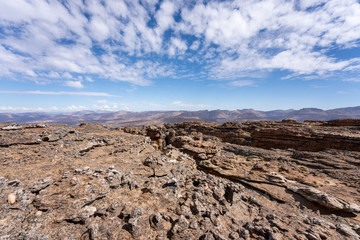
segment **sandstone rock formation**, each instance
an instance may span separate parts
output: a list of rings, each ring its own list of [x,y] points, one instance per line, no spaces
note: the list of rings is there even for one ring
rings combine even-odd
[[[76,128],[63,125],[25,125],[0,124],[0,239],[315,239],[360,239],[360,170],[360,129],[357,121],[331,121],[327,122],[311,121],[300,123],[290,120],[281,122],[272,121],[216,124],[192,122],[135,128],[131,127],[112,129],[100,124],[82,124]]]

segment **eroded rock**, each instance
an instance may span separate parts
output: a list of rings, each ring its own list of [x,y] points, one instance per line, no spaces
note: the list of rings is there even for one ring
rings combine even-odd
[[[104,239],[163,239],[357,239],[359,235],[358,215],[359,191],[359,164],[360,154],[355,146],[359,134],[357,126],[347,126],[348,122],[312,122],[300,123],[292,121],[276,122],[265,121],[259,122],[212,124],[195,122],[136,128],[132,127],[113,130],[100,124],[86,124],[73,128],[63,125],[48,125],[44,127],[29,127],[25,124],[21,130],[0,130],[0,162],[1,166],[0,189],[0,238],[17,239]]]
[[[351,203],[345,201],[339,198],[330,195],[313,188],[305,188],[293,187],[289,187],[290,190],[300,194],[301,195],[310,201],[315,202],[327,208],[336,210],[340,210],[348,212],[356,212],[356,213],[360,212],[360,208],[358,205]]]

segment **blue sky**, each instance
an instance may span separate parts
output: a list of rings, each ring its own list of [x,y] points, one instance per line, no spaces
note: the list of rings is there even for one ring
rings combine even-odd
[[[305,107],[314,107],[326,109],[360,105],[360,2],[356,0],[238,0],[231,1],[150,0],[13,0],[0,2],[0,112],[104,110],[115,111],[230,109],[252,108],[262,110],[285,109],[299,109]]]

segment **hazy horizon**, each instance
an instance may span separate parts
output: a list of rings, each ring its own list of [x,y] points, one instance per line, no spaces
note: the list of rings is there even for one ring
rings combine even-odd
[[[326,110],[360,105],[360,3],[356,0],[341,1],[335,0],[267,0],[263,1],[253,0],[206,0],[202,1],[186,0],[149,0],[129,1],[125,0],[59,1],[37,1],[15,0],[0,2],[0,112],[72,112],[85,110],[96,111],[178,111],[255,109],[262,111],[310,108],[317,108]]]
[[[272,109],[266,110],[250,108],[234,109],[206,109],[188,110],[184,109],[174,110],[151,110],[137,111],[125,110],[103,109],[90,109],[70,111],[63,111],[59,110],[55,111],[51,111],[44,109],[39,109],[32,111],[20,110],[22,111],[15,110],[1,111],[0,109],[0,114],[2,113],[6,114],[7,113],[20,114],[33,113],[56,114],[62,114],[82,112],[99,112],[97,113],[106,112],[112,113],[117,112],[129,112],[133,113],[154,112],[193,112],[210,111],[208,112],[215,111],[242,111],[249,110],[262,112],[283,111],[283,112],[290,111],[297,111],[311,109],[318,109],[324,111],[329,111],[339,109],[343,109],[360,108],[360,106],[353,106],[349,107],[345,107],[325,109],[311,107],[307,107],[296,109]]]

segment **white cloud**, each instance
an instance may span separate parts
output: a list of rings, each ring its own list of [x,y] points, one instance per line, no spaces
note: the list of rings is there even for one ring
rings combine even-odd
[[[92,105],[88,106],[80,105],[71,105],[63,107],[58,107],[54,106],[50,107],[35,107],[13,106],[0,106],[0,112],[65,112],[86,111],[111,111],[128,110],[128,106],[127,105],[123,105],[113,104],[109,105],[105,104],[100,104],[102,105]]]
[[[360,82],[360,77],[354,77],[352,78],[348,78],[342,80],[345,82]]]
[[[335,61],[335,59],[329,58],[322,55],[318,53],[313,52],[301,51],[295,51],[287,50],[282,52],[281,52],[270,59],[263,59],[255,65],[258,69],[275,69],[290,70],[297,73],[302,74],[310,74],[316,72],[320,74],[330,71],[342,70],[351,63],[348,61]]]
[[[145,72],[141,72],[131,63],[118,59],[108,64],[102,61],[104,57],[96,55],[92,50],[93,44],[91,39],[99,42],[99,46],[106,49],[105,56],[112,57],[111,53],[106,50],[109,46],[102,42],[109,38],[118,43],[126,38],[122,37],[120,32],[127,25],[115,17],[131,18],[136,25],[128,25],[131,29],[135,29],[135,35],[129,38],[129,42],[138,44],[131,48],[122,49],[130,52],[141,46],[149,46],[143,39],[135,40],[138,31],[152,39],[150,46],[157,45],[160,50],[161,38],[155,39],[146,25],[146,18],[147,14],[143,7],[137,3],[130,9],[126,8],[127,4],[121,1],[109,1],[105,7],[98,1],[88,1],[85,6],[81,1],[73,1],[62,4],[58,1],[46,2],[28,2],[24,0],[17,0],[10,3],[0,3],[0,20],[0,28],[4,28],[7,32],[8,37],[0,40],[0,65],[0,76],[10,75],[14,73],[21,73],[29,77],[35,77],[38,72],[42,77],[55,78],[60,75],[66,78],[73,79],[70,75],[79,74],[96,74],[101,78],[108,78],[115,81],[128,81],[134,84],[147,85],[151,82]],[[89,22],[83,12],[92,13]],[[12,27],[19,27],[22,31],[15,33]],[[123,66],[127,71],[119,71],[118,66]],[[121,8],[123,12],[116,12]],[[142,15],[138,16],[134,10]],[[22,13],[15,16],[15,12]],[[165,4],[165,10],[169,11]]]
[[[62,74],[62,77],[65,78],[72,79],[73,77],[70,73],[66,72]]]
[[[182,40],[177,38],[173,38],[171,41],[168,51],[170,56],[176,56],[174,55],[180,56],[178,55],[183,55],[187,49],[187,45],[186,45],[185,41]]]
[[[174,20],[173,15],[176,9],[176,7],[174,3],[170,1],[166,0],[161,4],[160,9],[156,14],[155,16],[158,25],[157,30],[161,36],[164,32],[164,31],[171,27],[174,24]]]
[[[89,82],[94,82],[94,81],[91,77],[87,76],[86,75],[85,80]]]
[[[24,107],[8,106],[0,106],[0,111],[9,112],[20,112],[37,111],[43,111],[46,109],[39,107],[34,108],[30,107]]]
[[[356,0],[341,1],[337,0],[307,0],[291,1],[283,0],[245,1],[241,0],[227,1],[201,1],[185,2],[178,0],[157,2],[156,0],[140,1],[111,0],[107,1],[94,0],[90,1],[40,1],[13,0],[0,2],[0,28],[3,33],[0,39],[0,77],[21,75],[25,79],[37,81],[39,76],[53,81],[60,77],[71,79],[80,74],[88,81],[86,75],[95,76],[99,79],[108,79],[114,81],[123,81],[142,86],[151,84],[152,80],[162,76],[181,75],[177,66],[161,59],[165,57],[203,64],[208,78],[234,80],[241,76],[250,77],[254,71],[267,72],[277,69],[287,70],[297,75],[323,75],[329,72],[343,71],[359,73],[360,61],[353,59],[343,59],[328,55],[327,51],[335,48],[342,49],[359,47],[360,31],[360,3]],[[179,12],[181,16],[176,21],[174,17]]]
[[[360,26],[359,20],[360,4],[354,0],[345,2],[335,1],[299,1],[301,10],[297,9],[296,2],[281,0],[276,1],[269,0],[265,1],[256,1],[211,2],[207,4],[199,3],[193,8],[183,9],[182,14],[184,21],[181,25],[181,31],[187,34],[194,34],[208,44],[217,44],[218,46],[209,58],[209,48],[203,49],[204,57],[212,60],[210,70],[212,77],[218,79],[233,79],[239,74],[250,73],[255,70],[259,71],[271,71],[275,69],[288,70],[298,74],[322,74],[329,72],[343,70],[353,70],[360,64],[350,60],[342,60],[326,56],[326,51],[317,51],[315,47],[333,48],[334,44],[339,44],[343,47],[353,47],[360,38],[360,34],[357,30]],[[203,61],[204,58],[199,57],[197,61]],[[314,8],[309,11],[303,11],[311,7]]]
[[[103,99],[95,101],[100,104],[106,104],[108,101],[106,99]]]
[[[84,86],[81,81],[67,81],[63,84],[66,85],[64,86],[76,88],[81,89],[79,88],[84,88]]]
[[[211,107],[211,105],[205,104],[186,103],[185,103],[182,101],[175,101],[170,104],[177,107],[178,107],[190,109],[205,109]]]
[[[45,95],[61,95],[80,96],[85,96],[104,97],[120,97],[122,96],[105,93],[99,92],[76,92],[56,91],[14,91],[0,90],[0,94],[26,94]]]
[[[89,28],[92,36],[95,40],[99,41],[103,41],[107,39],[109,35],[110,31],[107,24],[101,19],[97,17],[95,17],[91,20]]]
[[[195,51],[199,49],[200,45],[200,41],[197,40],[195,41],[191,44],[190,49]]]
[[[73,105],[63,108],[63,111],[72,111],[70,112],[77,111],[82,111],[87,110],[87,107],[79,105]]]
[[[57,72],[51,71],[47,74],[44,74],[44,77],[53,78],[60,78],[60,74]]]
[[[239,87],[254,86],[255,84],[256,83],[252,80],[237,80],[239,81],[234,81],[230,82],[231,87],[232,86]]]

